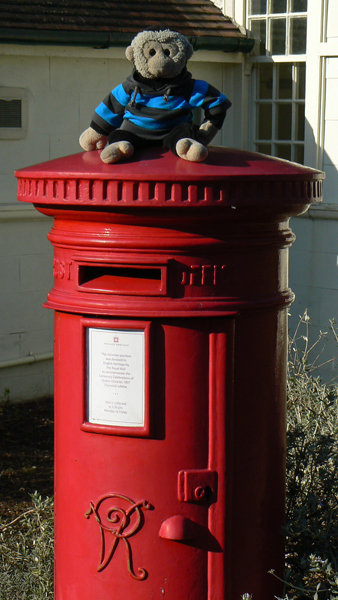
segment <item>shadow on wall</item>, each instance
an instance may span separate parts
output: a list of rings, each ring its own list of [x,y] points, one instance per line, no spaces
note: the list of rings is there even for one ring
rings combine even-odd
[[[307,323],[307,333],[303,331],[299,342],[306,344],[307,351],[312,348],[308,360],[316,366],[315,373],[327,382],[338,376],[338,345],[332,320],[338,321],[338,220],[338,168],[333,155],[325,150],[322,159],[323,166],[326,176],[323,186],[323,203],[311,208],[305,215],[291,219],[291,227],[296,235],[296,240],[290,251],[290,286],[296,296],[295,301],[290,308],[290,335],[293,336],[306,311],[310,320]],[[316,167],[317,145],[310,125],[306,123],[305,156],[308,166]]]

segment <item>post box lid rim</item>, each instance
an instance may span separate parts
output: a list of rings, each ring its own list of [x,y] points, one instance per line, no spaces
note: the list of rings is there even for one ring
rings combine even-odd
[[[121,181],[152,181],[189,182],[227,180],[260,181],[292,181],[296,180],[305,181],[323,180],[326,174],[318,170],[281,159],[253,152],[242,151],[237,149],[220,147],[210,147],[208,159],[202,163],[192,163],[181,159],[161,148],[146,149],[138,157],[128,161],[109,165],[105,164],[100,160],[99,151],[83,152],[59,158],[39,164],[18,169],[15,173],[16,178],[72,179],[110,180]]]

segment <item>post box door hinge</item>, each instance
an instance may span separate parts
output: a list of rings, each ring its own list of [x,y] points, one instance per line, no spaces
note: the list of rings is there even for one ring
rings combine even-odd
[[[182,502],[203,502],[211,504],[217,501],[217,472],[213,470],[208,469],[192,470],[183,470],[178,473],[178,499]]]

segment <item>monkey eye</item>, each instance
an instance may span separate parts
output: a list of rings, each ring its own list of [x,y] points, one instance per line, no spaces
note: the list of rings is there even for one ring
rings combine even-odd
[[[149,51],[149,55],[151,56],[155,56],[156,54],[156,50],[153,48],[152,47]]]
[[[168,49],[164,49],[164,53],[166,56],[170,56],[170,49],[166,48]]]

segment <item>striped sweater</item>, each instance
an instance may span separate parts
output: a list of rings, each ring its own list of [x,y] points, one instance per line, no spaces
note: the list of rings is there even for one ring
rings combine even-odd
[[[228,108],[232,105],[228,98],[203,80],[194,80],[186,69],[177,77],[170,80],[153,80],[145,79],[135,71],[126,81],[115,88],[96,109],[92,119],[91,126],[97,132],[107,136],[116,129],[129,131],[143,138],[153,140],[162,138],[178,125],[193,122],[193,109],[200,108],[204,110],[205,120],[209,120],[219,129],[221,128]]]

